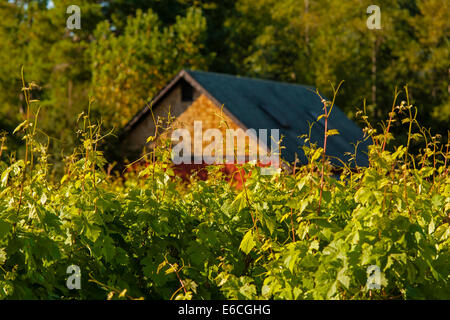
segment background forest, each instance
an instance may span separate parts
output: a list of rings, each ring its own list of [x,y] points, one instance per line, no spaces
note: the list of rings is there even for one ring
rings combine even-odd
[[[375,3],[381,8],[381,30],[369,30],[366,25],[368,7],[374,1],[302,0],[223,0],[218,1],[180,0],[149,0],[77,1],[81,10],[81,30],[66,30],[67,8],[74,1],[58,0],[1,0],[0,12],[0,131],[11,132],[25,117],[25,102],[21,90],[21,65],[25,70],[25,78],[39,86],[31,98],[40,100],[39,126],[50,138],[50,150],[58,150],[57,157],[74,146],[77,115],[88,107],[90,96],[94,99],[90,114],[101,119],[105,128],[115,128],[117,133],[136,112],[182,68],[196,69],[263,78],[315,86],[329,97],[332,93],[330,83],[346,80],[337,98],[337,103],[351,119],[366,99],[368,114],[375,124],[391,110],[395,89],[408,84],[410,102],[418,107],[418,119],[426,127],[445,136],[450,122],[449,82],[450,68],[449,46],[450,4],[447,0],[388,0]],[[405,131],[394,126],[393,132],[397,134],[397,144],[404,142]],[[21,142],[10,136],[9,149],[17,149]],[[399,102],[406,98],[401,93]]]

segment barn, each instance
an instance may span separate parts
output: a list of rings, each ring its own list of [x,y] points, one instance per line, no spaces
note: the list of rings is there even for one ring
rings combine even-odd
[[[276,129],[281,139],[281,146],[278,150],[282,159],[291,164],[296,158],[300,164],[308,163],[301,147],[305,141],[298,136],[309,133],[309,124],[315,122],[322,113],[323,104],[313,88],[306,86],[209,72],[182,70],[154,97],[152,101],[135,115],[124,128],[121,140],[124,153],[138,152],[148,145],[147,138],[155,134],[155,118],[161,117],[166,118],[169,112],[174,117],[178,128],[183,128],[193,136],[204,133],[212,129],[218,130],[226,136],[226,129],[235,129],[236,138],[247,138],[245,151],[239,154],[248,160],[253,149],[261,153],[271,151],[272,130]],[[336,105],[328,121],[328,128],[339,130],[339,135],[328,136],[327,153],[330,158],[331,163],[337,166],[341,165],[339,159],[346,162],[349,153],[355,153],[355,144],[359,141],[356,160],[359,166],[366,166],[368,162],[367,152],[368,142],[363,140],[363,133],[359,126],[349,119]],[[322,118],[311,128],[311,141],[322,147],[324,138],[324,119]],[[233,156],[233,148],[225,146],[222,153],[213,155],[224,157]],[[269,131],[269,135],[263,139],[257,135],[264,129]],[[211,141],[201,141],[200,149],[205,147]],[[192,141],[192,151],[197,148]]]

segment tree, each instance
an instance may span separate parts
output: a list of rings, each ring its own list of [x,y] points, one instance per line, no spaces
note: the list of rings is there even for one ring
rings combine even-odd
[[[0,58],[8,63],[1,66],[0,84],[2,88],[0,96],[0,100],[4,104],[0,108],[0,112],[4,112],[10,124],[5,126],[13,128],[25,118],[25,102],[21,93],[21,67],[24,67],[25,79],[29,82],[33,82],[37,85],[32,92],[32,98],[41,100],[39,104],[34,104],[32,111],[35,115],[40,107],[38,122],[40,127],[48,136],[41,136],[42,140],[50,137],[51,147],[71,147],[74,142],[73,132],[76,115],[87,107],[88,97],[88,86],[90,82],[90,65],[88,61],[89,57],[85,53],[92,36],[93,29],[101,17],[100,6],[87,0],[77,2],[82,8],[82,28],[78,30],[69,30],[65,27],[68,16],[66,10],[72,1],[62,0],[54,3],[52,7],[48,6],[47,1],[17,1],[13,3],[2,4],[0,8],[0,38],[5,45],[0,48]]]
[[[361,108],[366,99],[368,112],[376,122],[383,120],[391,109],[395,87],[401,89],[408,84],[411,101],[418,106],[421,122],[441,132],[450,125],[449,102],[449,45],[448,41],[449,19],[448,1],[440,0],[406,1],[380,1],[382,30],[369,30],[365,22],[369,16],[366,11],[371,1],[303,0],[239,0],[236,6],[236,14],[230,17],[225,24],[233,30],[226,44],[231,47],[231,60],[240,74],[309,85],[319,88],[326,96],[331,96],[332,92],[329,82],[336,84],[345,79],[336,102],[352,118],[356,107]],[[403,91],[398,100],[407,100]]]
[[[116,35],[111,28],[111,24],[106,21],[100,24],[95,33],[96,41],[92,43],[91,49],[92,65],[92,93],[96,101],[96,109],[102,116],[108,126],[122,127],[155,94],[182,68],[203,68],[209,64],[208,56],[202,56],[206,34],[206,21],[202,14],[201,10],[192,8],[188,11],[185,17],[178,17],[173,25],[167,27],[163,26],[157,15],[151,10],[145,13],[138,9],[135,17],[129,17],[123,35]]]

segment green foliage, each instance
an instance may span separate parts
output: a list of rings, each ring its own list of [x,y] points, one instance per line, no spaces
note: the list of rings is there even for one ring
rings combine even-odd
[[[225,25],[231,31],[226,43],[231,47],[230,58],[238,73],[277,80],[310,85],[327,89],[329,81],[336,83],[344,78],[345,83],[336,102],[350,117],[354,117],[354,107],[361,104],[364,99],[369,101],[368,112],[375,121],[380,121],[389,110],[393,88],[408,85],[415,104],[420,106],[419,117],[425,125],[444,132],[449,126],[448,96],[449,76],[449,2],[445,0],[391,1],[377,1],[381,11],[381,30],[369,30],[366,25],[368,7],[374,3],[370,1],[347,1],[325,0],[318,1],[274,0],[237,0],[236,13],[228,17]],[[405,138],[404,131],[396,126],[397,139]],[[330,96],[333,91],[325,89],[324,94]]]
[[[108,22],[101,23],[95,33],[96,41],[92,46],[92,85],[93,95],[98,102],[97,108],[108,125],[120,128],[128,122],[138,110],[142,108],[147,100],[152,97],[173,77],[178,73],[181,66],[194,69],[206,66],[208,59],[202,55],[203,44],[206,33],[206,21],[199,9],[189,9],[185,18],[177,17],[176,22],[169,27],[162,27],[157,15],[150,10],[146,13],[137,10],[136,17],[129,17],[123,35],[116,36]]]
[[[449,299],[450,275],[450,179],[448,173],[448,151],[439,142],[439,136],[432,136],[413,119],[413,105],[402,104],[394,108],[389,121],[404,121],[411,125],[408,137],[426,141],[418,154],[410,154],[409,143],[390,152],[385,149],[390,134],[388,128],[378,135],[368,121],[365,130],[374,143],[369,152],[370,166],[351,168],[345,163],[338,176],[330,171],[328,159],[319,159],[324,150],[314,145],[303,147],[311,162],[289,174],[261,175],[258,167],[249,163],[241,166],[247,176],[243,188],[237,189],[224,179],[218,167],[209,167],[210,178],[205,181],[192,178],[189,184],[182,183],[164,159],[169,158],[169,149],[164,144],[154,152],[159,157],[137,172],[131,171],[121,177],[111,176],[106,169],[106,162],[98,146],[103,138],[100,127],[91,123],[89,112],[79,116],[78,146],[66,160],[63,178],[55,180],[49,173],[47,146],[36,140],[36,114],[30,110],[32,85],[23,85],[27,106],[27,120],[16,129],[16,135],[23,136],[27,147],[24,158],[0,163],[0,299],[11,299],[225,299]],[[66,268],[73,264],[81,268],[82,290],[68,290]],[[382,272],[380,289],[366,289],[367,268],[377,265]]]
[[[39,116],[40,126],[50,138],[51,157],[59,159],[71,152],[76,140],[74,119],[83,110],[92,94],[96,99],[91,115],[98,120],[103,116],[104,126],[119,128],[183,67],[265,78],[327,88],[329,80],[335,83],[344,78],[345,83],[336,102],[351,118],[355,118],[354,107],[367,100],[367,112],[375,122],[381,121],[390,108],[393,88],[409,85],[411,102],[419,106],[418,117],[424,125],[446,135],[450,117],[449,86],[449,4],[448,0],[379,1],[382,30],[368,30],[366,24],[369,1],[307,0],[224,0],[216,1],[180,0],[139,0],[77,1],[82,13],[80,30],[66,30],[67,7],[73,3],[69,0],[50,1],[27,0],[23,1],[1,1],[0,9],[0,61],[7,62],[0,65],[0,130],[12,131],[25,117],[25,100],[21,93],[20,66],[27,66],[27,78],[41,87],[33,93],[43,103]],[[406,132],[399,122],[390,127],[396,138],[395,145],[406,144]],[[23,155],[24,147],[19,140],[8,139],[8,147]],[[51,170],[62,171],[58,163]],[[325,89],[323,93],[328,96],[333,92]]]
[[[11,132],[25,117],[25,98],[20,93],[21,83],[20,66],[26,65],[26,78],[40,86],[35,88],[32,99],[41,99],[39,123],[50,139],[51,156],[61,161],[60,151],[64,156],[70,153],[77,140],[74,130],[76,116],[83,111],[92,94],[96,100],[92,108],[92,117],[99,121],[102,117],[106,127],[119,129],[168,81],[182,68],[208,68],[210,54],[204,52],[204,42],[206,38],[206,21],[200,9],[186,8],[168,18],[164,17],[165,25],[152,10],[145,13],[141,11],[133,12],[134,16],[122,15],[111,17],[105,3],[84,0],[77,3],[81,10],[81,30],[69,30],[65,27],[68,16],[66,8],[74,3],[68,0],[55,1],[51,8],[44,1],[25,1],[0,3],[0,60],[4,62],[0,66],[0,133],[4,130]],[[20,141],[9,140],[12,149],[24,152]],[[59,164],[51,170],[62,170]],[[47,142],[45,136],[41,142]]]

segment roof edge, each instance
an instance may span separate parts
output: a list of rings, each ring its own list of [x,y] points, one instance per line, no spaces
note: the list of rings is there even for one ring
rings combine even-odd
[[[210,100],[219,108],[230,118],[239,126],[243,129],[246,130],[248,129],[246,125],[243,123],[233,114],[226,108],[224,104],[219,101],[202,86],[193,76],[189,74],[189,71],[182,70],[185,71],[185,80],[189,82],[193,87],[200,91],[207,96],[208,99]]]
[[[144,115],[148,113],[152,106],[153,105],[157,103],[166,94],[187,72],[183,69],[166,85],[160,90],[152,100],[148,103],[124,126],[123,133],[124,134],[130,131],[139,121]]]
[[[207,96],[215,105],[223,110],[225,114],[229,117],[238,125],[245,130],[249,128],[243,123],[226,108],[223,103],[219,101],[210,93],[191,75],[189,73],[190,70],[182,69],[164,88],[160,90],[154,98],[148,103],[125,125],[122,134],[124,135],[128,133],[150,110],[152,106],[156,104],[165,96],[167,92],[171,90],[178,82],[182,78],[196,89]]]

